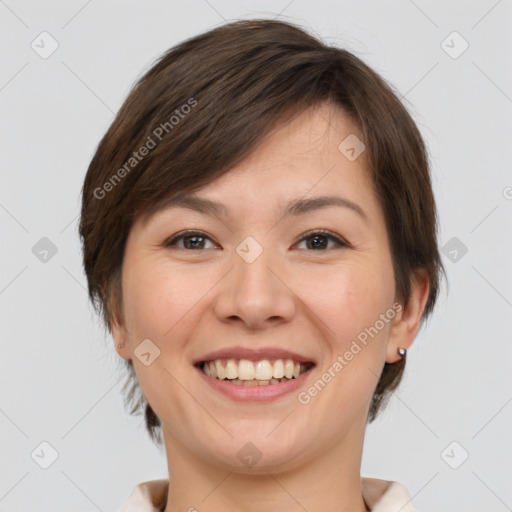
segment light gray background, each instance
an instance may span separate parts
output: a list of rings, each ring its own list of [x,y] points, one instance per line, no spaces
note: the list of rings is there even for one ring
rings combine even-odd
[[[405,379],[383,416],[367,429],[362,475],[399,480],[407,486],[419,511],[512,511],[511,461],[512,455],[511,315],[512,311],[511,242],[512,191],[511,154],[512,73],[510,64],[512,1],[456,1],[266,1],[192,0],[188,2],[79,0],[47,2],[0,0],[0,126],[2,185],[0,189],[1,254],[0,275],[1,338],[0,395],[0,511],[114,511],[140,481],[168,476],[165,458],[149,440],[139,418],[130,417],[123,409],[120,391],[124,376],[117,371],[116,354],[88,303],[77,231],[80,186],[93,152],[135,79],[166,49],[185,38],[233,19],[278,16],[304,25],[328,41],[353,51],[395,85],[405,99],[429,146],[441,223],[441,246],[455,236],[469,249],[464,256],[459,249],[455,263],[443,255],[451,288],[442,292],[436,313],[410,349]],[[49,58],[43,59],[30,46],[43,30],[49,32],[60,46]],[[59,458],[47,469],[42,469],[30,456],[45,441],[55,448]],[[59,251],[44,264],[31,250],[43,236],[54,242]],[[464,41],[449,34],[456,30],[470,47],[455,59]]]

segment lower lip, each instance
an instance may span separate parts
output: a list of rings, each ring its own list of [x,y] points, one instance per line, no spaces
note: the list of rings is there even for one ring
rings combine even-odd
[[[265,402],[273,400],[283,396],[296,390],[303,385],[311,373],[314,367],[311,368],[296,378],[281,383],[264,385],[253,386],[237,385],[225,380],[221,380],[208,376],[200,368],[195,367],[206,383],[214,389],[235,400],[240,401],[244,401]]]

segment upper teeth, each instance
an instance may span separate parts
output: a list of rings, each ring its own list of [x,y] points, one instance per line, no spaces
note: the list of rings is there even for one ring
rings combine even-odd
[[[202,367],[204,372],[212,377],[220,379],[261,380],[279,379],[285,377],[289,379],[293,378],[297,378],[305,371],[306,366],[299,362],[295,362],[290,359],[277,359],[272,362],[267,359],[254,362],[246,359],[236,360],[232,359],[217,359],[213,361],[205,362]]]

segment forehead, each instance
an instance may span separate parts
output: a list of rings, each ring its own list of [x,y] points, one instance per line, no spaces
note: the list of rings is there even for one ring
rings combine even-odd
[[[339,108],[331,104],[322,104],[309,108],[276,125],[264,138],[241,162],[213,181],[191,193],[178,195],[162,205],[162,209],[183,207],[228,219],[234,215],[254,216],[263,214],[263,209],[272,210],[274,214],[297,213],[319,204],[345,206],[364,217],[366,209],[371,213],[376,207],[372,184],[366,166],[365,152],[357,147],[359,153],[356,158],[346,152],[347,146],[345,141],[353,139],[363,144],[363,138],[359,129],[351,117]]]
[[[342,161],[338,158],[341,154],[347,162],[356,162],[353,167],[365,165],[364,138],[358,125],[347,112],[335,104],[325,102],[310,107],[283,121],[278,121],[275,125],[252,152],[248,154],[242,163],[235,167],[234,171],[248,166],[257,167],[263,165],[267,159],[274,159],[265,163],[269,165],[292,164],[296,163],[300,165],[303,158],[307,161],[314,160],[316,164],[320,164],[323,158],[327,164]],[[357,153],[346,152],[350,145],[357,149]]]
[[[295,208],[290,204],[293,199],[340,194],[347,197],[347,202],[350,202],[350,196],[366,201],[373,195],[373,187],[367,168],[362,134],[352,119],[340,109],[329,104],[323,104],[308,109],[284,123],[277,124],[256,148],[237,165],[221,176],[198,191],[197,194],[220,202],[236,204],[252,203],[256,205],[271,202]],[[346,151],[351,144],[359,154],[354,159],[352,153]]]

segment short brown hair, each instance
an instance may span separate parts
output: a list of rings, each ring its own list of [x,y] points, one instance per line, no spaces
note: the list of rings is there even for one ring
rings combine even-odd
[[[195,190],[213,181],[246,157],[280,120],[285,120],[311,106],[326,102],[340,106],[359,127],[366,146],[364,154],[375,192],[383,209],[390,241],[397,293],[405,305],[410,295],[412,275],[421,270],[428,277],[430,289],[422,321],[432,312],[438,293],[443,268],[437,244],[437,217],[425,144],[415,123],[389,84],[350,51],[327,45],[293,24],[274,20],[245,20],[226,24],[180,43],[169,50],[137,81],[99,145],[87,171],[82,191],[82,206],[79,230],[83,247],[83,257],[90,299],[111,332],[113,318],[122,319],[121,271],[126,240],[134,220],[160,209],[170,197]],[[132,414],[144,409],[146,428],[154,441],[161,442],[161,423],[139,388],[132,361],[127,360],[129,376],[123,390],[129,388],[124,402],[132,404]],[[393,364],[385,364],[373,396],[368,418],[370,423],[401,380],[405,364],[403,360]]]

